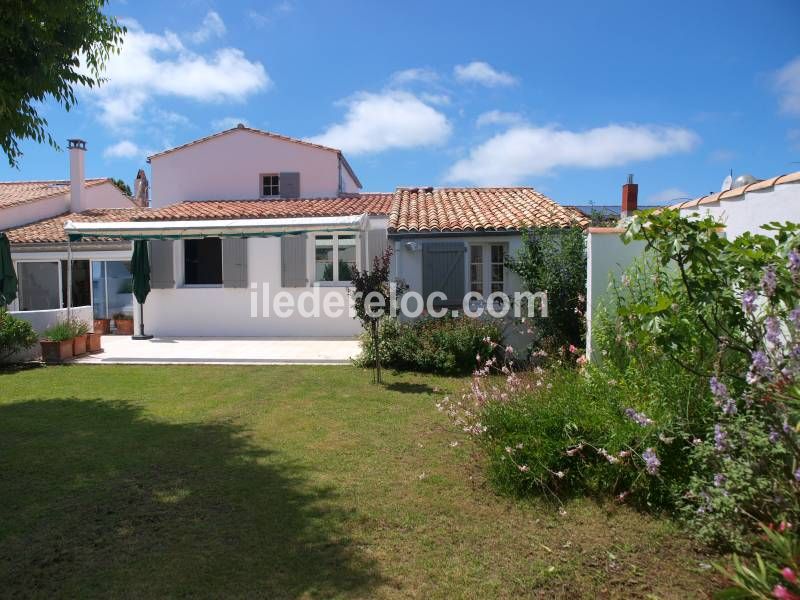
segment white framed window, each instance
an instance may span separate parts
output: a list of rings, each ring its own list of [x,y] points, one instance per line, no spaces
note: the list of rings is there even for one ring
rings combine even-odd
[[[280,178],[279,174],[262,174],[260,177],[260,193],[262,197],[271,197],[280,196]]]
[[[353,234],[319,234],[314,237],[314,281],[318,283],[349,283],[358,262],[358,251],[357,236]]]
[[[507,252],[507,245],[503,243],[490,244],[484,243],[482,244],[470,244],[469,249],[469,268],[467,281],[469,290],[478,293],[485,297],[496,291],[505,291],[505,260]]]

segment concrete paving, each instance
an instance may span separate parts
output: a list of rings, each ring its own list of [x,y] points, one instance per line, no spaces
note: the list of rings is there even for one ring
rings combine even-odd
[[[134,340],[129,336],[106,335],[102,337],[103,352],[82,357],[73,361],[79,364],[234,364],[247,365],[270,364],[348,364],[360,351],[360,341],[352,338],[156,338],[149,340]]]

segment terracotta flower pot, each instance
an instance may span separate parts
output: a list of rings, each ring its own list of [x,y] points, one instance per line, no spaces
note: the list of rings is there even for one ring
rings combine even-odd
[[[133,319],[115,319],[116,333],[120,335],[133,335]]]
[[[93,353],[102,351],[101,342],[102,335],[97,332],[87,334],[87,352]]]
[[[50,341],[44,340],[40,341],[42,353],[42,357],[45,362],[52,363],[60,363],[73,357],[73,339],[60,341]]]
[[[73,356],[77,357],[86,353],[87,349],[87,334],[83,334],[85,335],[80,335],[73,338]]]
[[[110,327],[111,319],[105,318],[96,318],[93,322],[94,333],[103,334],[110,334]]]

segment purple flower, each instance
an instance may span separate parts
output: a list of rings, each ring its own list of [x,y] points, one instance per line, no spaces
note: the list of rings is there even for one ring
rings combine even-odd
[[[789,268],[793,276],[797,277],[796,276],[800,274],[800,252],[796,249],[792,249],[788,255],[789,261]]]
[[[652,475],[656,475],[661,464],[661,462],[652,448],[647,448],[642,455],[642,459],[645,461],[648,474]]]
[[[714,477],[714,486],[717,487],[722,487],[725,483],[727,479],[725,475],[721,473],[717,473]]]
[[[643,413],[638,413],[632,408],[628,408],[624,411],[626,416],[638,424],[643,427],[653,424],[653,420],[649,418]]]
[[[715,448],[718,452],[722,452],[728,448],[727,438],[728,434],[722,427],[720,424],[716,424],[714,429],[715,433],[714,436],[715,444]]]
[[[752,314],[755,309],[755,304],[757,297],[757,293],[753,290],[746,290],[742,296],[742,307],[743,311],[747,314]]]
[[[768,438],[770,443],[774,444],[778,442],[780,439],[780,433],[774,429],[770,431],[769,436]]]
[[[768,266],[764,271],[760,284],[765,294],[769,297],[774,295],[777,285],[777,279],[774,267]]]
[[[766,337],[767,341],[771,343],[776,345],[780,344],[780,322],[775,316],[770,316],[765,320],[766,330]]]
[[[760,378],[768,373],[769,360],[765,353],[761,351],[754,351],[751,356],[752,360],[749,372],[747,374],[746,379],[748,384],[752,384],[758,382]]]
[[[737,414],[737,406],[736,401],[732,398],[728,398],[726,402],[724,403],[723,408],[723,414],[730,416]]]
[[[800,308],[796,308],[789,312],[789,318],[791,322],[795,329],[800,329]]]
[[[799,468],[795,471],[794,476],[794,477],[796,481],[800,481],[800,468]]]
[[[720,382],[716,376],[712,376],[710,379],[710,387],[712,394],[716,397],[720,399],[728,399],[728,392],[727,387],[724,383]]]

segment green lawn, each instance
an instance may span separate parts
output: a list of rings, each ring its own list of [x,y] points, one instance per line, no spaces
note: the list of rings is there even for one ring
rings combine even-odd
[[[371,384],[369,372],[347,367],[68,366],[0,373],[0,592],[1,596],[126,597],[178,596],[295,598],[316,597],[398,598],[637,597],[683,598],[704,597],[712,578],[702,558],[670,524],[609,503],[571,502],[564,516],[547,504],[519,502],[495,496],[485,483],[473,448],[435,409],[436,398],[466,381],[413,374],[387,375],[383,388]]]

